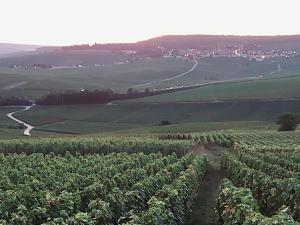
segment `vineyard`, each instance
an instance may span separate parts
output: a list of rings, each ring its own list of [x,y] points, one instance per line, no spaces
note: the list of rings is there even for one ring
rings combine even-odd
[[[300,139],[298,133],[291,134],[285,133],[238,133],[234,132],[220,133],[175,134],[166,134],[155,137],[140,138],[134,137],[96,137],[32,139],[0,141],[0,174],[0,224],[15,225],[27,224],[38,225],[156,225],[185,225],[194,208],[203,183],[217,159],[204,156],[202,152],[196,150],[215,151],[212,149],[222,149],[220,160],[220,168],[225,176],[219,185],[219,192],[214,201],[220,224],[231,225],[288,225],[299,224],[300,218]]]
[[[80,155],[74,156],[68,153],[64,156],[36,154],[29,155],[23,154],[16,155],[0,156],[1,164],[1,188],[2,192],[0,205],[1,211],[1,224],[52,224],[135,224],[135,221],[145,221],[145,217],[150,225],[163,216],[165,225],[172,221],[183,221],[185,213],[189,211],[194,196],[188,193],[194,192],[205,173],[207,161],[205,157],[189,155],[179,158],[174,154],[164,156],[159,153],[146,154],[142,153],[113,153],[105,155]],[[160,206],[164,215],[157,214],[155,210]]]
[[[218,200],[218,209],[220,217],[225,224],[247,224],[251,225],[284,224],[295,224],[300,221],[300,137],[296,134],[274,134],[267,133],[263,134],[234,134],[231,139],[234,140],[233,149],[231,153],[228,152],[223,155],[222,164],[226,177],[220,185],[220,194]]]
[[[137,153],[137,152],[152,153],[172,154],[174,151],[179,156],[185,155],[193,144],[192,141],[160,141],[154,138],[145,138],[125,137],[127,138],[107,137],[102,138],[96,137],[79,137],[73,138],[48,138],[29,140],[14,140],[0,141],[0,152],[5,154],[14,153],[25,153],[29,154],[36,153],[42,153],[47,154],[51,153],[58,154],[64,154],[68,152],[72,154],[105,154],[118,152]]]

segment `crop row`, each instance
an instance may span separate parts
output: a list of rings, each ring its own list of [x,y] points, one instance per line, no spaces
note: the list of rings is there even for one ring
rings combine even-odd
[[[126,223],[132,215],[143,211],[148,207],[147,203],[155,193],[166,185],[170,185],[182,175],[184,171],[188,171],[198,162],[205,166],[206,158],[189,155],[179,158],[175,155],[149,154],[138,153],[134,154],[120,153],[115,153],[104,155],[73,155],[68,153],[63,156],[52,154],[47,155],[39,154],[28,154],[0,155],[1,166],[0,171],[1,176],[0,187],[1,191],[0,200],[0,224],[45,224],[49,225],[60,224],[119,224]]]
[[[1,157],[1,172],[2,176],[1,189],[3,193],[1,197],[1,219],[5,221],[18,221],[24,224],[40,224],[52,218],[69,216],[76,212],[85,209],[96,197],[109,196],[116,188],[127,189],[144,177],[157,172],[169,165],[177,162],[176,156],[173,155],[164,157],[155,154],[145,155],[141,153],[130,155],[122,153],[103,156],[99,155],[74,156],[68,155],[64,157],[38,154],[33,154],[29,156],[24,154],[4,156]]]
[[[153,153],[171,154],[174,152],[179,156],[185,155],[193,142],[189,141],[159,140],[152,138],[119,138],[115,137],[113,138],[107,137],[103,138],[91,137],[90,138],[84,137],[73,138],[51,138],[28,140],[10,140],[0,141],[0,152],[5,154],[14,153],[25,153],[29,154],[36,153],[50,154],[48,153],[61,154],[68,152],[74,155],[77,154],[89,154],[94,153],[101,154],[99,153],[108,154],[114,152],[123,152],[134,153],[138,152]]]
[[[125,225],[147,225],[170,224],[184,224],[186,216],[191,210],[191,208],[193,201],[197,195],[197,189],[206,172],[207,162],[206,158],[198,156],[188,168],[180,174],[180,175],[173,183],[164,185],[148,202],[145,210],[132,216],[132,219]]]
[[[230,147],[232,144],[232,137],[231,135],[219,134],[204,134],[196,137],[195,140],[196,141],[201,145],[208,145],[206,144],[216,145],[214,144],[226,147]]]
[[[192,134],[194,135],[188,134],[174,134],[170,133],[172,134],[163,134],[159,136],[159,139],[162,140],[192,140],[196,142],[201,145],[220,145],[226,147],[230,147],[232,144],[232,137],[231,135],[219,134]]]
[[[274,165],[278,165],[283,168],[290,171],[297,172],[299,173],[300,171],[300,162],[297,162],[299,163],[293,161],[290,156],[291,155],[290,153],[286,153],[278,155],[270,153],[268,154],[256,153],[253,155],[261,159],[265,162],[270,163]]]
[[[262,133],[246,134],[236,133],[233,138],[235,144],[234,145],[235,149],[242,150],[242,151],[256,153],[254,152],[267,153],[273,152],[276,153],[285,153],[289,152],[291,153],[300,150],[300,139],[297,133],[293,134],[289,134],[283,133],[284,134],[278,133]]]
[[[239,160],[244,163],[249,167],[257,170],[270,176],[274,178],[300,178],[300,177],[299,173],[287,170],[283,168],[278,165],[273,164],[269,163],[266,162],[255,155],[244,154],[240,154],[239,156]],[[268,154],[265,154],[266,158],[268,157]]]
[[[218,200],[218,204],[217,208],[220,219],[224,225],[238,225],[242,224],[249,225],[270,225],[274,224],[279,225],[292,225],[297,224],[289,214],[284,211],[286,210],[281,210],[271,217],[271,218],[263,216],[259,211],[259,207],[257,201],[252,195],[251,190],[246,188],[239,188],[235,187],[231,181],[225,178],[220,184],[220,188]]]
[[[226,176],[236,185],[240,187],[245,187],[250,188],[252,192],[254,197],[258,200],[260,206],[264,213],[268,215],[272,215],[283,206],[288,206],[292,213],[294,219],[299,220],[300,218],[300,180],[296,178],[276,179],[258,170],[249,167],[244,163],[238,160],[233,156],[229,154],[224,154],[222,165],[225,171]]]

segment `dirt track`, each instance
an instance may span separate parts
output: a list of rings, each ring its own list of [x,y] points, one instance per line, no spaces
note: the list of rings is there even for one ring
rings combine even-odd
[[[6,116],[12,120],[13,120],[18,123],[24,126],[24,136],[31,136],[31,130],[34,129],[34,126],[27,123],[15,117],[14,118],[14,114],[19,112],[26,111],[30,109],[34,106],[36,105],[34,104],[29,106],[24,106],[22,107],[23,109],[12,112],[7,114]]]
[[[215,211],[216,202],[218,194],[218,187],[220,182],[224,175],[223,171],[222,171],[220,162],[221,160],[221,151],[224,150],[222,147],[215,146],[211,146],[207,148],[203,146],[196,146],[193,150],[193,154],[204,154],[208,157],[210,164],[206,175],[199,188],[199,195],[195,202],[192,213],[186,225],[219,225],[218,217]]]

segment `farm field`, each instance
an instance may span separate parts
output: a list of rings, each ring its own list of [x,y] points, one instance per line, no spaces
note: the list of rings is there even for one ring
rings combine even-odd
[[[0,58],[0,67],[7,68],[14,65],[19,66],[30,66],[39,64],[42,65],[49,65],[67,67],[78,65],[83,65],[106,64],[113,64],[116,62],[125,61],[129,59],[127,55],[120,52],[116,53],[110,51],[92,50],[84,50],[76,51],[78,50],[68,51],[60,51],[61,47],[53,48],[47,47],[45,48],[49,50],[42,50],[42,49],[35,51],[32,50],[28,52],[18,52],[18,54],[13,54],[13,55]],[[35,49],[38,47],[36,45]]]
[[[182,91],[143,98],[131,100],[127,100],[130,102],[188,102],[224,100],[228,100],[257,99],[292,98],[299,98],[300,96],[299,83],[300,85],[300,74],[296,75],[280,76],[275,76],[267,78],[236,82],[232,82],[208,85],[206,86]]]
[[[143,91],[145,88],[156,89],[172,88],[177,87],[226,81],[260,78],[258,76],[264,76],[264,78],[276,78],[278,75],[283,77],[292,75],[299,74],[300,70],[300,57],[294,57],[290,59],[281,58],[266,60],[262,62],[251,61],[243,58],[207,58],[198,60],[198,64],[193,71],[183,76],[175,77],[191,69],[194,63],[174,58],[158,58],[148,59],[121,65],[114,65],[115,61],[103,63],[107,66],[95,66],[90,64],[81,68],[49,69],[31,69],[25,70],[13,69],[9,69],[5,63],[1,65],[0,59],[0,79],[5,81],[0,85],[0,92],[2,96],[13,96],[31,98],[38,98],[46,94],[69,91],[78,91],[82,89],[89,89],[89,90],[110,88],[117,92],[126,92],[128,88],[132,88]],[[299,82],[296,77],[290,76],[287,80],[283,79],[280,82],[287,84],[291,84],[291,90],[285,94],[281,93],[282,85],[277,92],[273,90],[270,93],[266,92],[267,98],[273,95],[285,97],[298,93],[295,89],[295,83]],[[212,96],[211,90],[206,91],[211,94],[200,93],[202,98],[197,97],[196,100],[207,99],[215,99],[216,96]],[[237,90],[229,92],[228,96],[224,95],[225,99],[234,98],[239,94],[238,90],[245,87],[236,87]],[[270,85],[269,89],[278,88],[278,82],[274,81]],[[262,90],[260,83],[252,83],[253,86],[257,86],[258,92]],[[227,83],[224,87],[226,90],[232,87],[226,87]],[[254,88],[250,85],[249,89]],[[214,85],[211,89],[215,89]],[[195,100],[192,95],[192,100]]]
[[[299,221],[299,179],[300,163],[299,158],[300,142],[299,133],[266,131],[260,130],[255,131],[246,130],[233,132],[219,131],[180,136],[173,134],[150,138],[122,137],[74,137],[12,140],[0,141],[0,157],[2,165],[1,170],[6,179],[2,181],[0,188],[3,192],[0,217],[2,223],[45,224],[104,224],[108,223],[129,225],[144,224],[155,224],[158,219],[165,224],[175,223],[185,225],[197,224],[200,220],[205,225],[213,221],[219,224],[247,223],[251,225],[264,224],[294,225]],[[214,215],[212,210],[215,206],[218,197],[218,214]],[[200,207],[202,214],[192,213]],[[210,187],[210,191],[203,190],[204,187]],[[177,140],[184,137],[189,140]],[[219,186],[219,192],[214,191]]]
[[[186,210],[189,210],[188,205],[192,204],[193,194],[187,199],[186,194],[194,191],[198,185],[198,181],[204,176],[207,163],[206,158],[202,156],[182,155],[189,143],[164,142],[151,140],[125,139],[80,140],[76,139],[67,143],[63,139],[34,143],[27,145],[27,149],[16,149],[17,145],[23,142],[11,143],[7,142],[1,143],[2,153],[5,146],[6,152],[24,152],[29,153],[30,149],[37,153],[29,155],[24,154],[6,155],[1,155],[2,171],[7,179],[1,186],[3,193],[1,204],[1,213],[0,218],[2,223],[45,224],[102,224],[106,223],[135,224],[135,220],[141,220],[148,215],[156,216],[151,213],[154,201],[163,201],[170,202],[168,196],[159,197],[154,194],[164,192],[171,197],[172,193],[167,192],[171,188],[178,193],[176,199],[170,200],[175,208],[162,208],[166,216],[166,223],[176,220],[182,221],[185,212],[180,211],[172,218],[168,212],[176,209],[176,204],[183,204],[187,206]],[[60,151],[54,150],[54,154],[44,155],[37,152],[51,153],[51,149],[58,140],[61,144]],[[76,150],[80,150],[81,154],[72,155],[69,151],[71,146]],[[103,152],[107,153],[110,148],[111,154],[94,154]],[[54,155],[65,150],[65,155]],[[144,193],[139,187],[144,187]],[[163,153],[149,153],[159,151]],[[117,150],[121,153],[113,153]],[[106,213],[100,213],[103,209]],[[113,167],[114,163],[119,165]],[[146,201],[151,203],[145,205]],[[100,145],[95,145],[99,141]],[[86,150],[81,149],[85,146]]]
[[[167,86],[171,87],[175,85],[180,86],[187,86],[191,85],[215,82],[236,80],[240,80],[252,78],[256,78],[260,76],[264,76],[266,78],[271,78],[278,75],[286,76],[287,75],[300,74],[300,57],[294,57],[291,59],[282,58],[268,59],[261,62],[258,62],[254,60],[250,61],[244,58],[232,58],[220,57],[218,58],[201,58],[198,60],[198,64],[194,71],[185,76],[174,79],[176,80],[165,81],[155,84],[150,84],[150,86],[157,88],[162,88]]]
[[[18,125],[17,123],[13,121],[6,117],[6,113],[7,114],[11,112],[15,111],[19,109],[19,107],[0,107],[0,125],[3,126],[14,126]]]
[[[77,68],[54,69],[22,70],[4,68],[0,68],[0,79],[5,81],[0,86],[1,96],[13,96],[29,98],[38,98],[47,94],[68,91],[79,91],[82,89],[87,89],[91,90],[112,88],[115,92],[126,92],[128,88],[137,84],[143,83],[159,79],[164,79],[170,77],[175,76],[188,70],[192,67],[193,63],[191,62],[186,62],[181,59],[156,59],[146,60],[120,65],[111,64],[104,66],[92,66]],[[146,87],[141,87],[143,91]]]
[[[17,117],[37,127],[38,130],[44,130],[56,132],[75,133],[87,134],[92,133],[121,132],[130,129],[134,132],[137,130],[145,130],[145,132],[149,132],[162,129],[166,130],[171,129],[177,129],[183,128],[187,123],[186,127],[193,126],[192,123],[198,123],[201,132],[201,126],[206,127],[205,123],[222,122],[228,123],[224,127],[228,129],[236,127],[234,122],[259,121],[264,127],[264,122],[271,123],[275,123],[279,115],[288,112],[299,112],[299,101],[290,100],[292,101],[237,101],[218,103],[162,103],[158,104],[146,103],[128,103],[112,105],[81,105],[59,106],[36,106],[28,111],[16,114]],[[160,128],[159,123],[164,120],[167,120],[174,124],[170,127]]]
[[[13,121],[6,117],[6,114],[18,109],[17,107],[0,107],[0,139],[22,137],[22,130],[17,128],[19,128],[19,125]]]
[[[236,154],[232,155],[227,153],[223,157],[222,164],[227,178],[221,183],[219,199],[219,213],[225,224],[231,224],[236,222],[241,223],[251,224],[255,221],[262,224],[296,224],[292,221],[300,221],[300,201],[300,190],[299,181],[300,163],[299,159],[300,141],[299,134],[259,134],[247,133],[249,134],[237,135],[234,147]],[[228,210],[228,208],[234,208],[237,210]],[[240,199],[238,202],[234,199]]]
[[[113,0],[87,1],[14,0],[1,2],[0,69],[0,225],[300,225],[300,50],[299,1],[245,1],[220,1],[198,0],[179,1]]]

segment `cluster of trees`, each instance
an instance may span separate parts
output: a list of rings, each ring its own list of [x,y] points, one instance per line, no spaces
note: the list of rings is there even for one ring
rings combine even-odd
[[[300,123],[300,119],[297,115],[291,114],[282,114],[278,119],[277,124],[280,125],[279,130],[280,131],[294,131],[296,130],[299,123]]]
[[[17,106],[30,105],[31,103],[30,101],[22,98],[12,97],[7,98],[1,97],[0,98],[0,106]]]
[[[129,88],[127,93],[114,93],[111,89],[103,90],[97,90],[91,91],[85,90],[78,92],[68,92],[56,94],[50,94],[39,99],[36,103],[40,105],[60,105],[83,104],[105,104],[115,100],[119,100],[132,99],[150,96],[161,94],[161,92],[155,91],[157,92],[152,92],[148,89],[142,92]]]

